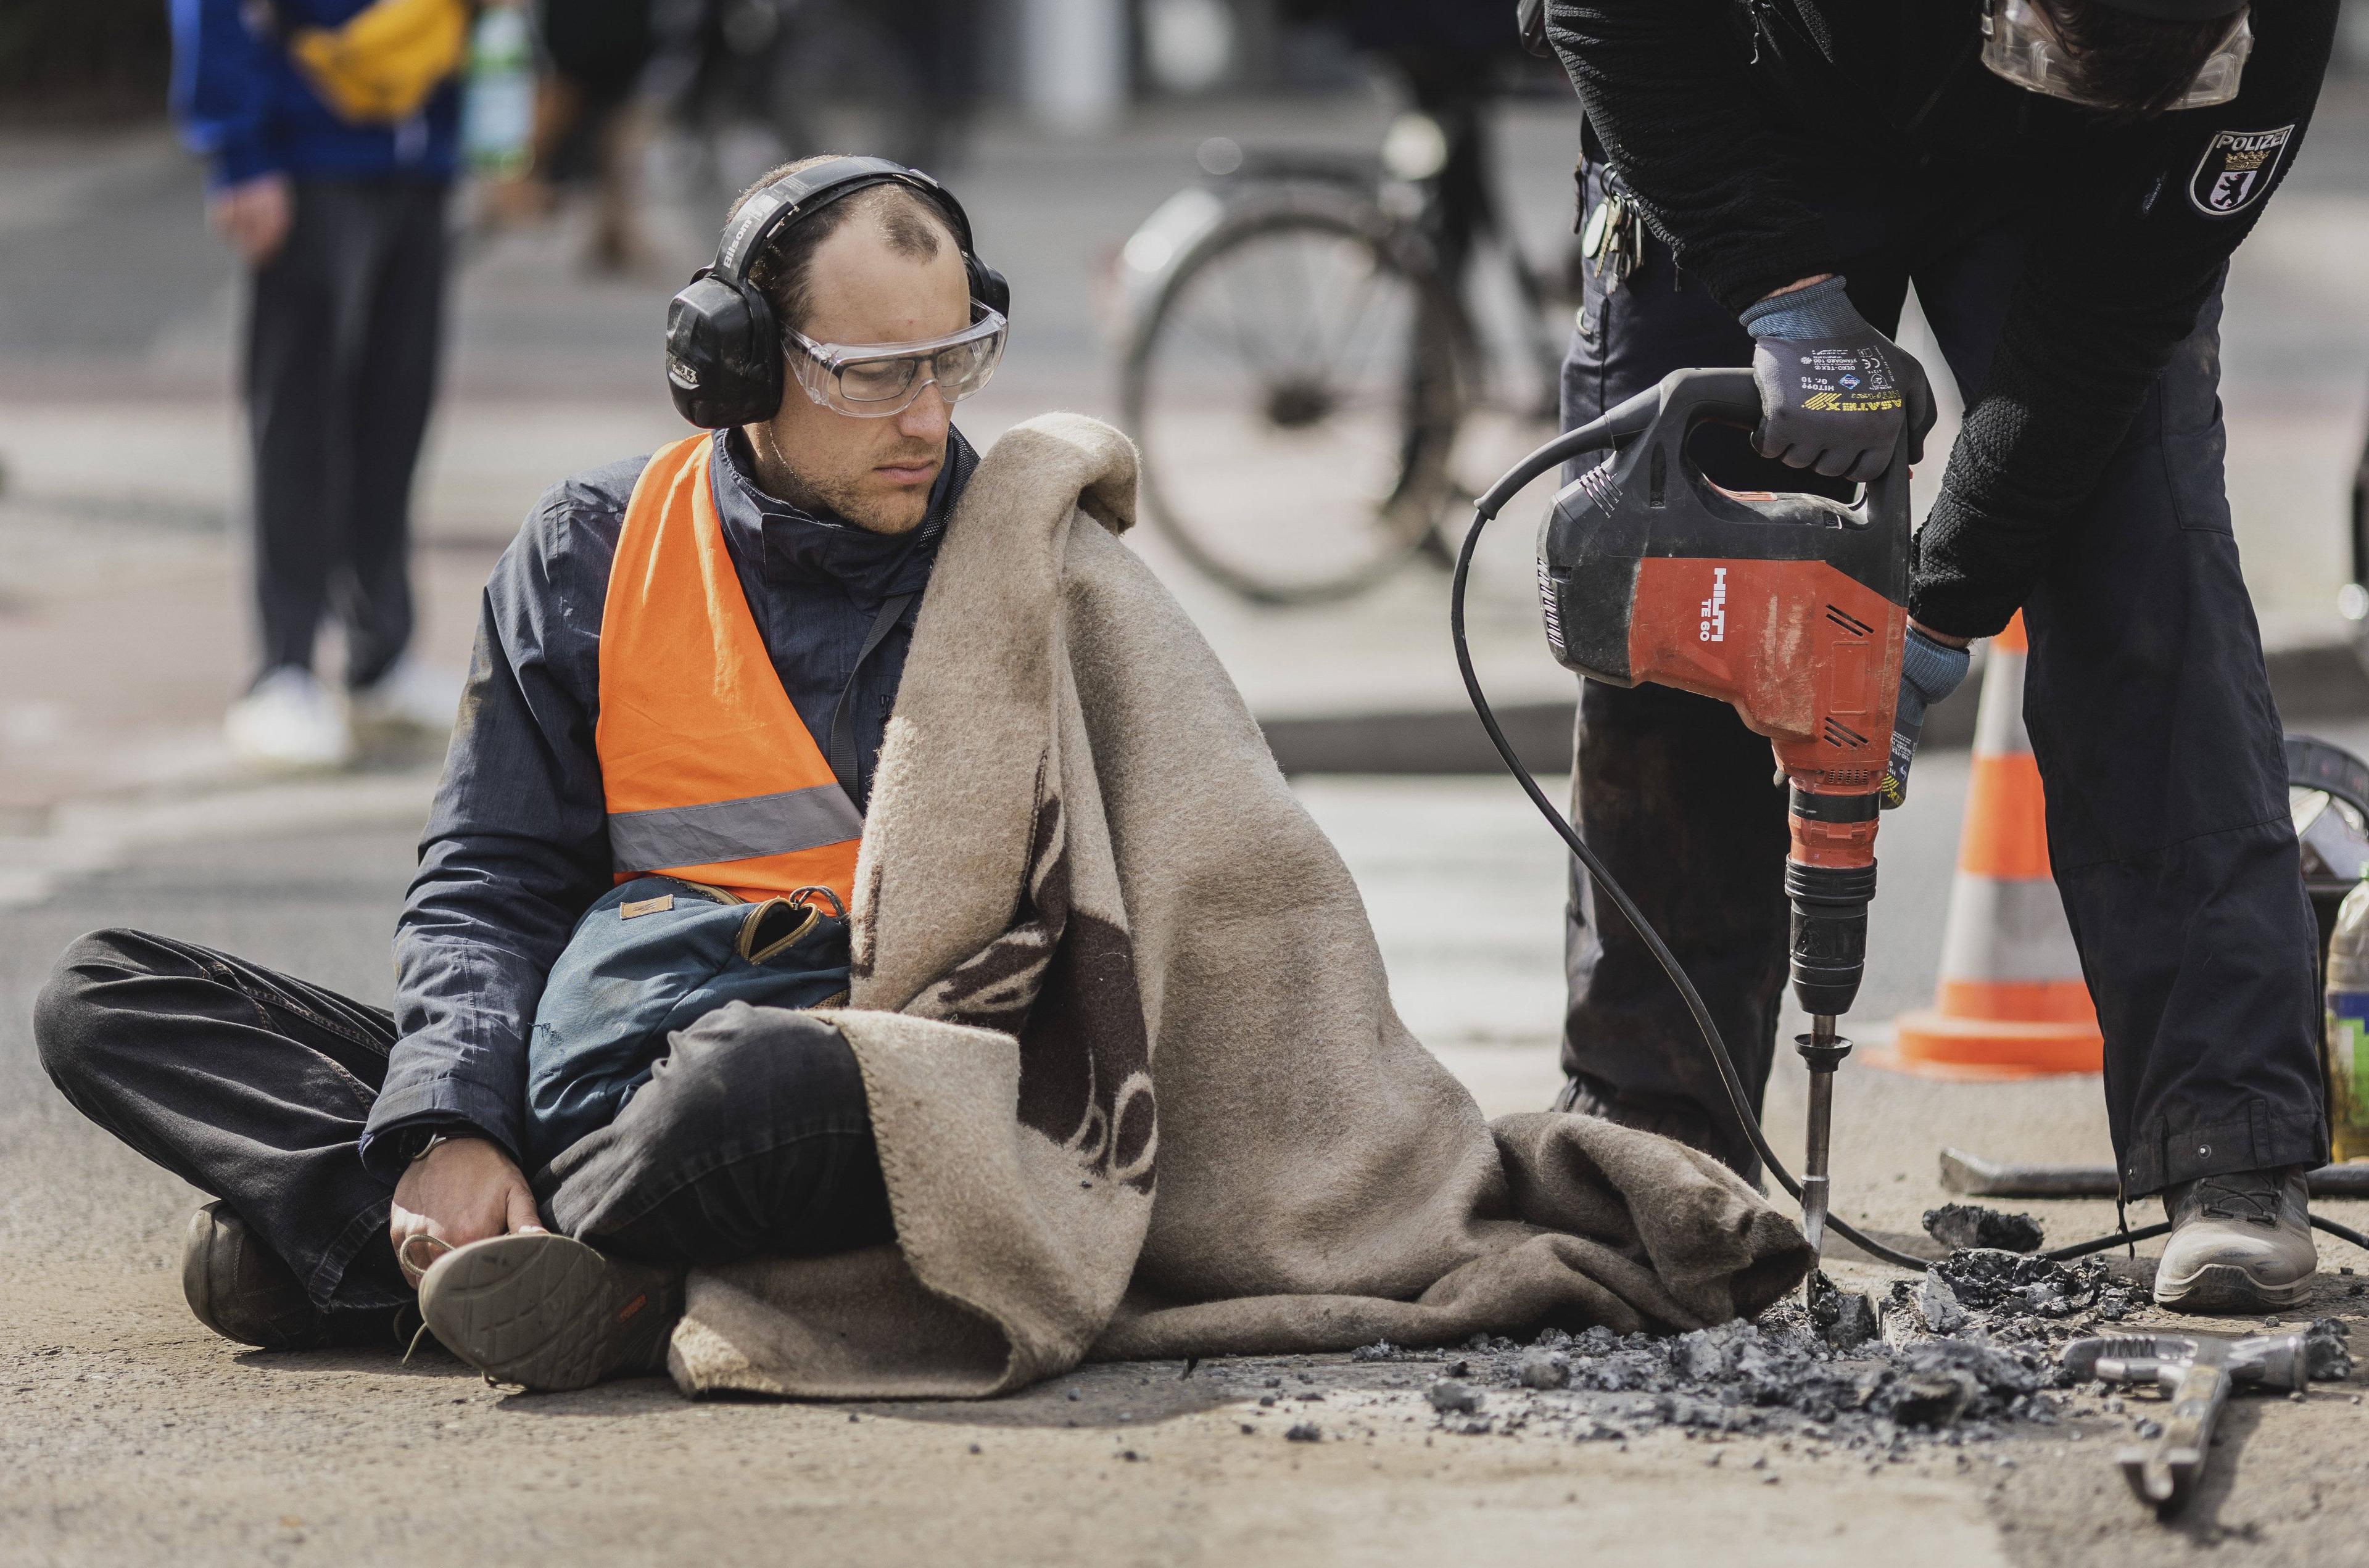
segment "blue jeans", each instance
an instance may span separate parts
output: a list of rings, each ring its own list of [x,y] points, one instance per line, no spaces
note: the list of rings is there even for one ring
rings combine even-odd
[[[2288,810],[2279,727],[2224,487],[2216,293],[2166,369],[2023,611],[2030,639],[2025,715],[2045,789],[2051,860],[2105,1036],[2104,1087],[2123,1187],[2133,1196],[2208,1174],[2323,1161],[2328,1147],[2318,1060],[2313,929]],[[1574,820],[1672,944],[1711,1007],[1757,1102],[1769,1069],[1787,965],[1784,795],[1771,781],[1770,750],[1723,704],[1664,689],[1582,682]],[[1881,330],[1894,330],[1911,281],[1960,388],[1978,394],[2037,223],[2014,190],[1884,184],[1869,179],[1823,200],[1856,307]],[[1698,1110],[1718,1127],[1733,1120],[1699,1033],[1658,966],[1574,865],[1566,943],[1570,999],[1562,1051],[1565,1070],[1619,1101]],[[1577,425],[1680,368],[1749,364],[1753,344],[1738,324],[1650,237],[1640,268],[1615,292],[1592,276],[1562,379],[1563,425]],[[1697,442],[1706,474],[1731,488],[1812,489],[1827,483],[1753,454],[1740,432],[1711,429]],[[1601,200],[1605,173],[1589,168],[1586,201]],[[1741,1168],[1752,1161],[1741,1146],[1720,1150]]]
[[[389,1013],[193,944],[118,929],[82,937],[65,954],[36,1004],[35,1033],[43,1066],[72,1104],[144,1156],[227,1203],[303,1281],[315,1305],[328,1310],[385,1308],[410,1299],[385,1234],[393,1189],[363,1167],[357,1147],[396,1035]],[[713,1265],[755,1255],[818,1255],[886,1242],[895,1235],[853,1052],[835,1028],[808,1013],[731,1004],[676,1033],[670,1054],[616,1118],[530,1174],[546,1225],[610,1252],[655,1263]]]

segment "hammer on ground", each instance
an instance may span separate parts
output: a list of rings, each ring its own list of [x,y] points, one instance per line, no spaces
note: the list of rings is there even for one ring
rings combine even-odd
[[[2077,1377],[2115,1383],[2156,1383],[2172,1402],[2161,1435],[2149,1445],[2128,1445],[2117,1451],[2116,1459],[2134,1494],[2166,1518],[2183,1507],[2206,1460],[2214,1425],[2233,1386],[2261,1384],[2300,1392],[2309,1381],[2305,1334],[2297,1333],[2245,1336],[2137,1334],[2083,1338],[2067,1345],[2063,1353],[2063,1366]]]

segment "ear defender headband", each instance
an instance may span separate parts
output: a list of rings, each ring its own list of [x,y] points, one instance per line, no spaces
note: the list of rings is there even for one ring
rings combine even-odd
[[[784,230],[861,189],[885,185],[900,185],[927,200],[950,223],[959,246],[972,299],[1008,316],[1010,289],[1005,278],[978,258],[966,212],[952,194],[927,175],[884,159],[845,156],[784,176],[752,197],[724,230],[714,263],[702,269],[668,306],[666,361],[669,389],[678,411],[693,426],[713,429],[768,420],[777,412],[785,388],[782,332],[770,302],[747,280],[750,265]]]

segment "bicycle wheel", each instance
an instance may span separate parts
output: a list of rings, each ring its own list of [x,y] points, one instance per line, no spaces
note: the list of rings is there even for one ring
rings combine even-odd
[[[1145,312],[1125,358],[1121,392],[1123,417],[1142,450],[1140,493],[1146,516],[1197,569],[1246,599],[1264,603],[1302,603],[1346,596],[1372,585],[1420,549],[1449,489],[1448,458],[1464,408],[1471,338],[1459,303],[1442,283],[1420,237],[1350,193],[1301,189],[1250,193],[1184,253]]]

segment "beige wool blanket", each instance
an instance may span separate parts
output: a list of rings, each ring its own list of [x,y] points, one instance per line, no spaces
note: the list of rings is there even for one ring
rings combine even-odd
[[[1133,521],[1136,453],[1121,433],[1084,418],[1054,415],[1017,427],[987,453],[952,520],[927,591],[879,768],[857,868],[851,1007],[833,1014],[860,1060],[898,1237],[895,1245],[819,1260],[761,1260],[694,1274],[670,1365],[684,1391],[823,1397],[990,1396],[1096,1359],[1345,1349],[1383,1338],[1410,1345],[1559,1326],[1686,1330],[1756,1312],[1801,1280],[1809,1254],[1797,1228],[1719,1163],[1675,1142],[1581,1116],[1540,1112],[1485,1121],[1464,1089],[1399,1021],[1361,897],[1334,849],[1295,799],[1220,663],[1161,583],[1117,537]]]

